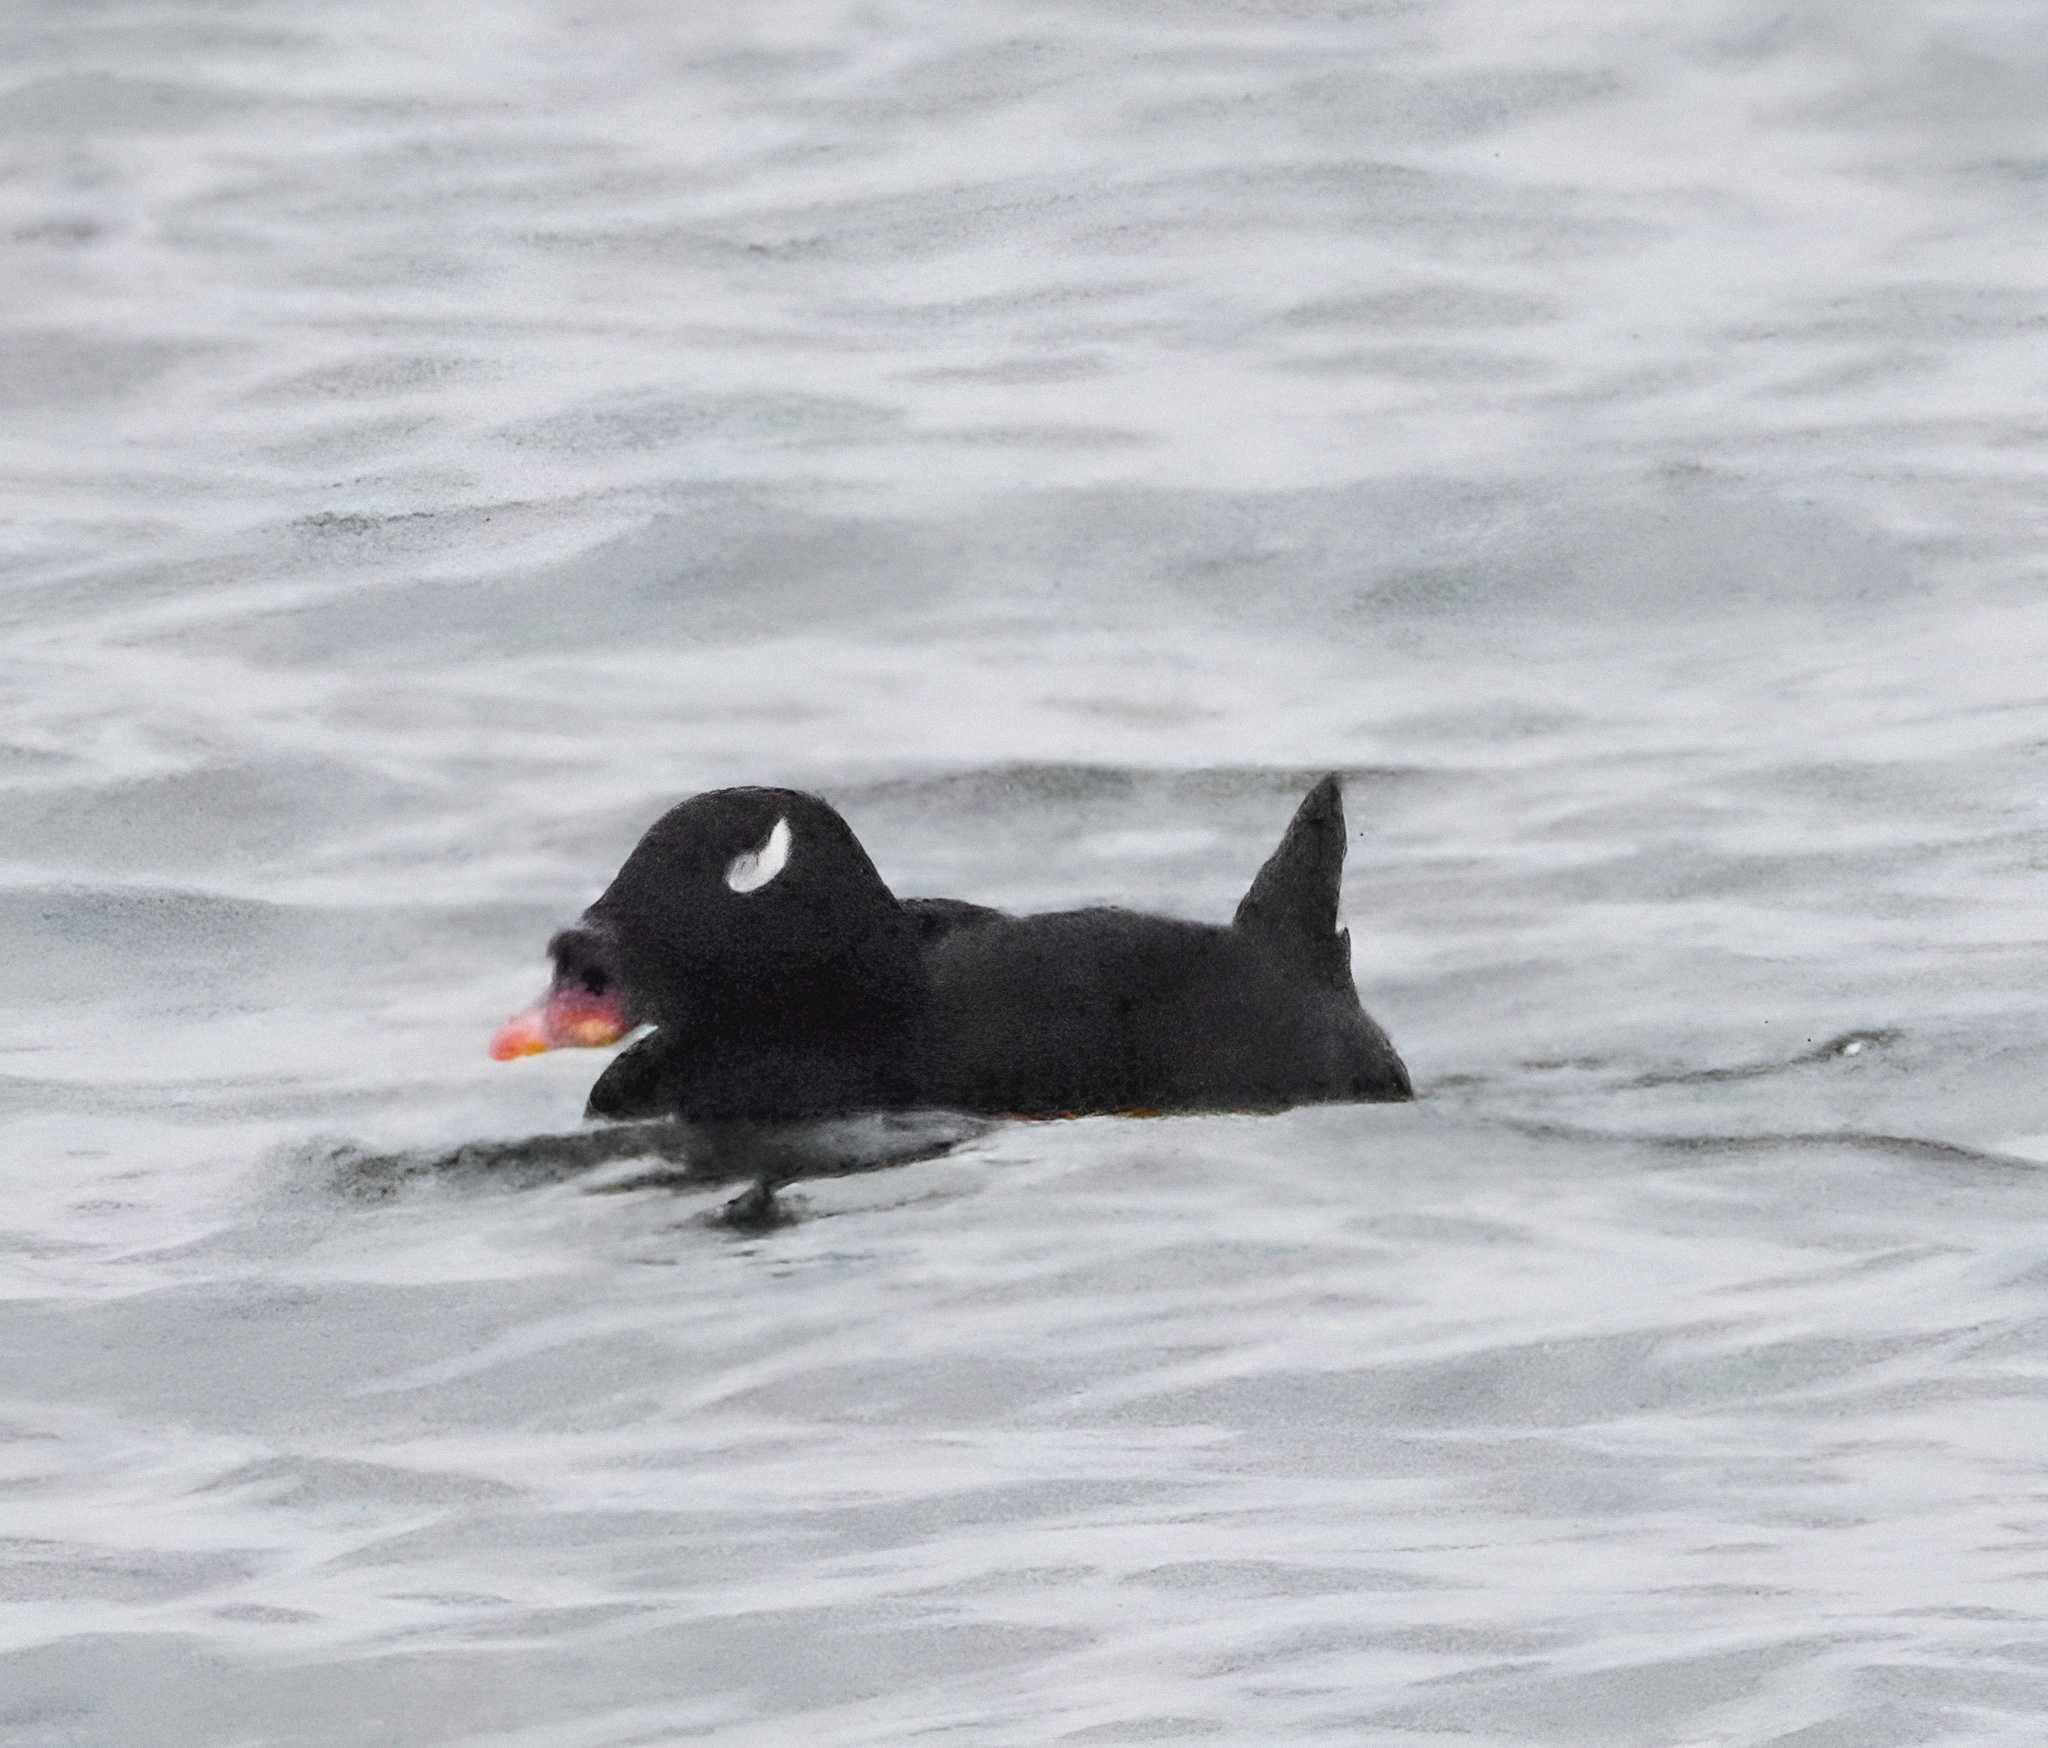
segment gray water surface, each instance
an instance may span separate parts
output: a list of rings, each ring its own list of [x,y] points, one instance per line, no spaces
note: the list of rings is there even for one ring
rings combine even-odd
[[[356,4],[14,0],[0,20],[0,1740],[43,1748],[1270,1743],[2035,1748],[2048,1715],[2048,1098],[2042,1090],[2048,331],[2048,39],[2026,6],[1403,4]],[[801,1187],[794,1226],[747,1238],[705,1223],[728,1192],[434,1171],[451,1149],[574,1129],[596,1058],[489,1063],[488,1032],[542,977],[542,948],[671,799],[728,781],[802,784],[836,800],[897,889],[1031,908],[1108,900],[1225,917],[1310,780],[1347,773],[1354,968],[1425,1094],[1416,1107],[992,1127],[937,1159]]]

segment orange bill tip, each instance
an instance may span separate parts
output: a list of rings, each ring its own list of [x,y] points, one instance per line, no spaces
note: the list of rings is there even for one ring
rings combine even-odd
[[[490,1042],[490,1055],[494,1060],[505,1061],[546,1051],[551,1047],[547,1032],[544,1004],[514,1016],[498,1028]]]
[[[508,1019],[491,1038],[491,1058],[502,1062],[559,1048],[602,1048],[618,1042],[633,1028],[619,1000],[610,996],[590,996],[578,991],[557,989],[534,1006]]]

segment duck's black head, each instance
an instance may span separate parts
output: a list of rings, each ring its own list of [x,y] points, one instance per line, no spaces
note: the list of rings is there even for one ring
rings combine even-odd
[[[672,1039],[738,1044],[751,1037],[780,1042],[805,1035],[885,1032],[927,1012],[929,996],[913,926],[846,823],[822,799],[789,789],[737,788],[705,793],[675,806],[647,831],[601,897],[550,943],[555,975],[542,1001],[501,1028],[492,1049],[501,1058],[562,1046],[611,1044],[641,1024],[654,1024]]]

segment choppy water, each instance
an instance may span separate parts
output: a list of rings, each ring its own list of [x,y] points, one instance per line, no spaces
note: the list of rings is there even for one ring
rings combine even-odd
[[[45,1745],[1338,1742],[1858,1748],[2039,1741],[2048,1705],[2048,1101],[2041,1089],[2048,213],[2048,41],[2026,6],[1369,4],[361,5],[14,0],[0,21],[0,1740]],[[541,974],[540,948],[669,799],[725,781],[803,783],[837,799],[897,887],[1030,907],[1106,898],[1224,916],[1312,774],[1349,770],[1356,969],[1426,1094],[1416,1108],[998,1128],[941,1159],[808,1187],[798,1225],[746,1240],[702,1223],[723,1192],[499,1185],[450,1171],[366,1184],[338,1163],[573,1127],[591,1060],[491,1065],[484,1039]]]

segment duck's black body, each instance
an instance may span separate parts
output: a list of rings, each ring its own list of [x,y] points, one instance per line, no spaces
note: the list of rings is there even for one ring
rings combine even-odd
[[[1321,1100],[1408,1098],[1406,1073],[1353,994],[1311,982],[1237,930],[1106,908],[1003,920],[947,940],[929,958],[944,1045],[937,1103],[956,1108],[1027,1115],[1180,1110],[1262,1110]]]
[[[1345,842],[1341,796],[1334,777],[1313,788],[1229,924],[1210,925],[1104,907],[1021,917],[954,899],[895,900],[843,820],[821,800],[789,790],[724,790],[692,799],[656,823],[580,926],[556,938],[556,989],[614,991],[621,1020],[659,1028],[614,1060],[590,1094],[592,1116],[773,1120],[931,1105],[1000,1116],[1273,1109],[1312,1102],[1411,1098],[1406,1068],[1359,1002],[1336,909]],[[779,840],[779,870],[758,885],[732,884],[731,871]]]

